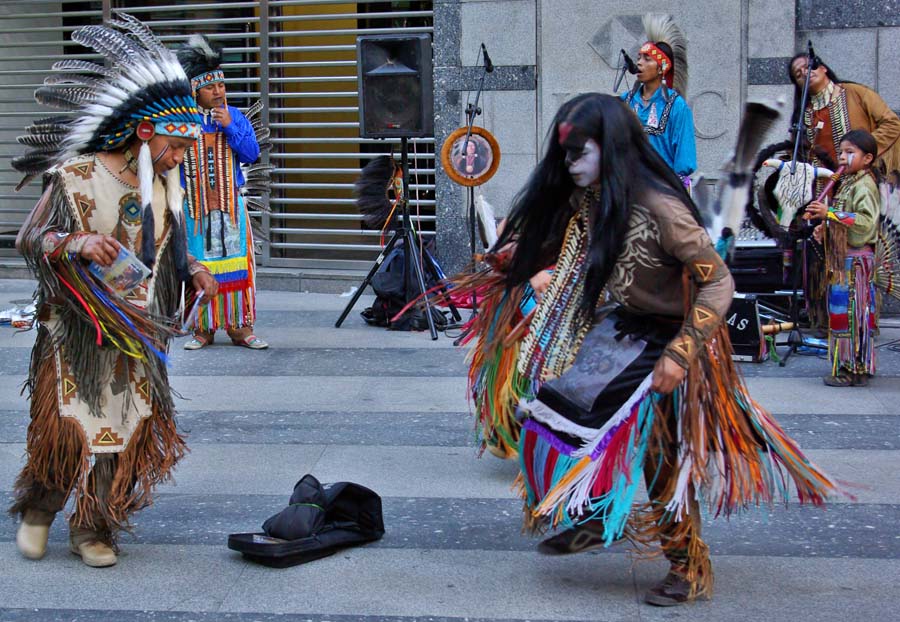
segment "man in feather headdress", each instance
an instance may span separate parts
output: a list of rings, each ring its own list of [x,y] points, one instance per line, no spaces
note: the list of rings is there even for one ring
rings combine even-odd
[[[267,348],[268,344],[252,333],[255,320],[255,272],[253,239],[247,207],[239,189],[246,183],[239,164],[251,164],[259,158],[260,147],[252,125],[238,109],[227,104],[222,61],[222,48],[214,45],[204,36],[195,33],[178,51],[178,56],[191,82],[203,120],[203,130],[200,140],[187,152],[182,169],[182,180],[187,193],[185,198],[188,245],[191,253],[203,262],[219,282],[219,294],[200,309],[193,338],[184,347],[188,350],[196,350],[212,343],[217,329],[225,329],[234,344],[257,350]]]
[[[692,112],[685,100],[688,78],[686,38],[670,15],[649,14],[642,17],[647,40],[639,50],[637,63],[637,81],[631,91],[620,96],[637,115],[651,144],[665,161],[689,187],[689,177],[697,168],[696,146]]]
[[[27,441],[27,462],[14,486],[15,500],[10,512],[22,517],[16,544],[25,558],[40,559],[46,552],[50,524],[71,494],[76,499],[70,522],[70,547],[88,566],[101,567],[116,564],[116,532],[128,527],[129,514],[149,504],[154,485],[167,479],[186,446],[175,425],[174,406],[167,378],[165,353],[185,281],[207,296],[215,295],[217,284],[205,268],[186,253],[181,188],[175,169],[200,132],[200,120],[188,80],[174,54],[167,50],[146,26],[127,14],[119,14],[109,25],[85,27],[74,32],[71,39],[102,54],[105,64],[73,59],[53,65],[61,73],[47,78],[34,97],[40,103],[74,113],[37,120],[18,141],[31,148],[11,164],[26,176],[19,186],[44,173],[44,193],[19,233],[15,244],[37,277],[38,326],[28,381],[31,415]],[[92,274],[120,262],[130,253],[152,269],[151,277],[120,295],[105,288]]]

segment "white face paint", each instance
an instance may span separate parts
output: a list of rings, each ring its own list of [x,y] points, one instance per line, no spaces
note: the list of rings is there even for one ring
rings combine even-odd
[[[571,150],[567,152],[566,162],[570,173],[576,186],[583,187],[587,187],[595,183],[599,180],[600,170],[600,146],[592,139],[588,139],[580,152]]]

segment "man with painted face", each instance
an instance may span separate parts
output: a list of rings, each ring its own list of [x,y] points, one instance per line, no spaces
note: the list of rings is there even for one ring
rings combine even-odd
[[[689,177],[697,168],[696,146],[692,112],[684,99],[687,90],[688,72],[685,35],[669,15],[647,14],[643,19],[647,40],[640,49],[636,65],[638,69],[637,81],[631,91],[620,96],[639,118],[651,144],[688,187],[690,183]]]
[[[475,325],[480,337],[507,333],[511,325],[524,323],[528,330],[517,349],[513,385],[529,387],[518,404],[523,421],[517,443],[527,526],[540,533],[549,527],[562,530],[539,544],[539,553],[561,556],[601,548],[626,537],[644,545],[659,543],[671,566],[666,578],[647,592],[645,602],[662,607],[711,596],[713,579],[709,550],[701,538],[700,499],[722,516],[774,500],[781,490],[778,482],[791,479],[802,500],[820,504],[835,485],[809,462],[767,413],[754,404],[734,367],[723,317],[732,301],[733,280],[700,222],[700,215],[681,181],[650,145],[637,119],[616,96],[584,93],[563,104],[554,119],[545,154],[514,202],[506,226],[486,260],[494,269],[460,282],[495,302],[485,322]],[[519,323],[518,306],[530,278],[547,265],[555,265],[551,279],[532,314]],[[650,495],[646,504],[634,504],[641,477]]]
[[[225,329],[234,344],[256,350],[268,348],[268,344],[254,334],[256,286],[253,237],[246,203],[239,189],[246,183],[239,164],[251,164],[259,158],[260,148],[252,125],[238,109],[227,104],[222,61],[222,47],[213,44],[204,36],[195,33],[178,52],[178,57],[191,81],[203,120],[203,133],[195,145],[187,151],[182,169],[182,182],[185,188],[185,210],[189,250],[213,273],[220,285],[219,294],[200,308],[193,338],[185,344],[185,350],[196,350],[212,343],[217,329]]]

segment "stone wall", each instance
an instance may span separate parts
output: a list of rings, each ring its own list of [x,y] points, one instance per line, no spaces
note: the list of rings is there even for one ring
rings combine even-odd
[[[475,121],[497,136],[503,155],[498,173],[479,190],[502,216],[538,158],[549,123],[560,103],[573,94],[587,91],[612,92],[618,49],[634,52],[642,40],[641,14],[652,11],[672,13],[687,35],[690,82],[687,98],[695,115],[699,171],[713,178],[733,146],[743,101],[784,99],[789,110],[794,92],[787,75],[787,60],[811,38],[818,54],[842,77],[875,88],[894,109],[900,109],[900,0],[795,0],[634,0],[624,3],[607,0],[435,0],[436,145],[438,149],[450,132],[463,124],[466,103],[472,101],[483,72],[476,64],[480,44],[484,42],[497,69],[485,79],[481,107],[484,113]],[[469,258],[464,191],[438,173],[438,251],[447,271],[463,266]],[[788,113],[770,135],[770,142],[787,139]]]

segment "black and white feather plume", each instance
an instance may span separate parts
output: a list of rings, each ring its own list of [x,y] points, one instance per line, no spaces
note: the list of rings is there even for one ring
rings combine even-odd
[[[397,199],[395,179],[400,172],[400,167],[392,156],[384,155],[373,159],[363,168],[354,188],[357,207],[361,214],[364,227],[379,230],[383,228],[391,213],[393,206]]]
[[[643,16],[642,21],[647,40],[656,43],[665,43],[672,48],[674,69],[672,88],[679,92],[682,96],[686,97],[688,85],[687,39],[683,31],[675,22],[671,15],[658,13],[651,13]]]
[[[218,69],[223,61],[223,46],[211,41],[204,35],[195,33],[189,37],[188,41],[178,49],[177,56],[189,78],[192,79],[204,73]]]
[[[131,138],[143,109],[159,113],[165,106],[163,99],[193,108],[190,84],[174,53],[165,48],[147,26],[130,15],[120,13],[106,25],[88,25],[73,32],[72,40],[103,55],[105,64],[77,59],[68,59],[57,62],[52,67],[56,74],[49,76],[35,93],[35,98],[39,103],[70,113],[34,122],[17,141],[29,148],[26,153],[12,161],[12,167],[25,175],[17,190],[56,164],[83,153],[118,149]],[[196,121],[190,113],[174,112],[171,118],[187,122]]]
[[[723,175],[717,185],[717,197],[711,197],[704,184],[699,183],[694,197],[711,238],[716,241],[724,227],[729,227],[735,232],[739,231],[750,195],[753,181],[753,173],[756,156],[768,132],[780,116],[780,104],[778,108],[765,104],[752,102],[746,104],[733,156],[723,169]]]

